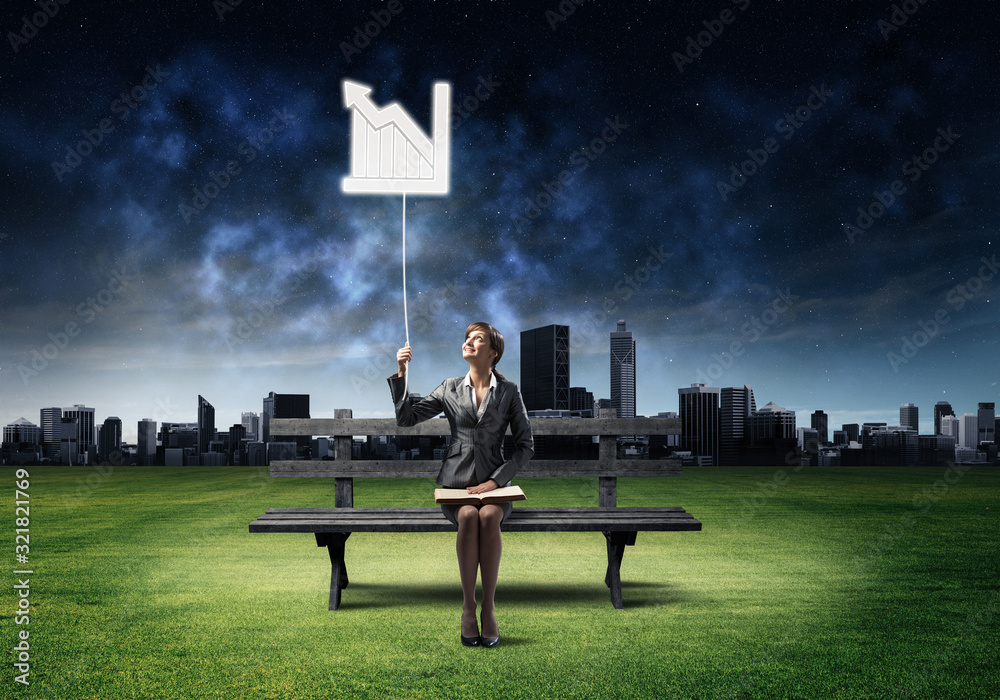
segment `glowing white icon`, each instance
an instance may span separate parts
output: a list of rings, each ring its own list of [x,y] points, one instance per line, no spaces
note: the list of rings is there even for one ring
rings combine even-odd
[[[402,106],[394,102],[379,108],[368,98],[372,87],[350,80],[343,80],[342,87],[345,108],[352,109],[351,156],[351,175],[342,179],[341,189],[346,194],[402,194],[445,195],[449,189],[450,131],[450,82],[436,82],[433,87],[432,120],[433,138],[429,138]]]

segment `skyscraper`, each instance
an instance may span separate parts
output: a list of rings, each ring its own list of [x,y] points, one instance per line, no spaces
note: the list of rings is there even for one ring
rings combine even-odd
[[[954,411],[949,402],[945,401],[938,401],[934,408],[934,435],[947,434],[942,431],[941,422],[941,418],[946,415],[955,416]]]
[[[977,417],[978,427],[978,443],[986,442],[991,443],[995,443],[995,420],[996,418],[994,402],[980,402],[978,405],[978,413]]]
[[[575,411],[594,411],[594,396],[592,392],[587,391],[585,387],[570,387],[570,410]]]
[[[966,413],[959,419],[960,423],[959,427],[958,444],[959,447],[974,449],[978,446],[978,439],[979,435],[978,426],[978,414]]]
[[[209,452],[209,443],[215,439],[215,408],[199,394],[198,399],[198,419],[197,423],[198,429],[198,455]]]
[[[270,419],[275,418],[310,418],[310,396],[306,394],[278,394],[270,391],[268,396],[263,399],[263,410],[261,418],[261,427],[264,442],[293,442],[297,444],[299,456],[303,457],[309,451],[311,438],[307,436],[270,435]]]
[[[120,453],[122,440],[122,420],[116,416],[112,416],[107,418],[99,429],[98,452],[99,459],[109,461],[115,459],[115,453],[118,453],[116,458],[121,459]]]
[[[681,449],[690,451],[696,456],[707,456],[712,458],[713,465],[718,463],[720,430],[719,425],[719,411],[720,389],[715,387],[707,387],[703,384],[697,383],[687,388],[678,388],[679,414],[681,421]]]
[[[818,440],[820,445],[828,443],[828,417],[823,410],[815,410],[811,417],[811,428],[817,430]]]
[[[795,413],[794,411],[790,411],[772,402],[770,402],[751,415],[751,443],[760,444],[763,440],[776,439],[797,439]]]
[[[77,428],[76,443],[78,454],[88,454],[94,446],[96,437],[95,409],[77,404],[70,408],[62,408],[62,420],[69,418],[77,421]],[[74,456],[72,464],[80,463]]]
[[[42,429],[42,451],[44,457],[53,460],[58,460],[60,455],[62,432],[61,417],[62,419],[62,409],[58,407],[50,407],[40,409],[40,426]]]
[[[899,425],[903,427],[909,427],[910,429],[919,433],[919,410],[917,406],[911,403],[906,403],[901,406],[899,410]]]
[[[566,410],[570,408],[569,373],[570,369],[569,338],[569,326],[561,325],[551,325],[520,332],[520,389],[526,410],[544,410],[549,409]]]
[[[631,331],[626,330],[626,321],[618,320],[616,331],[611,332],[610,337],[611,407],[617,410],[617,417],[636,417],[636,347]],[[716,395],[716,409],[718,406],[718,389],[715,389]],[[715,438],[717,446],[718,435],[716,430]],[[717,453],[712,451],[713,456]]]
[[[138,422],[137,445],[137,464],[141,466],[150,466],[154,464],[157,452],[156,423],[153,419],[145,418]]]
[[[717,464],[725,466],[737,466],[745,463],[744,449],[749,441],[749,417],[756,409],[755,400],[751,386],[745,385],[741,387],[727,387],[721,389],[719,417],[719,448]]]
[[[255,441],[260,439],[259,424],[259,418],[257,414],[252,412],[243,412],[241,415],[241,423],[245,430],[245,434],[246,438],[251,439]]]

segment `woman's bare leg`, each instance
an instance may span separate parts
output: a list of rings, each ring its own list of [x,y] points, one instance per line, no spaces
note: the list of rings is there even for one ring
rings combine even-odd
[[[501,524],[503,517],[502,507],[495,505],[484,505],[479,510],[479,550],[478,555],[481,572],[483,593],[482,612],[482,637],[499,637],[498,627],[494,611],[494,598],[498,577],[499,566],[502,552]]]
[[[461,635],[467,637],[475,637],[479,635],[478,622],[476,618],[476,583],[479,566],[480,548],[479,538],[480,516],[478,509],[473,506],[465,505],[457,511],[458,531],[456,547],[463,597]]]

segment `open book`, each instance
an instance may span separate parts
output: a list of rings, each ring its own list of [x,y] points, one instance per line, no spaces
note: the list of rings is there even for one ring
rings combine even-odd
[[[434,490],[435,502],[456,505],[462,505],[467,504],[472,505],[493,504],[527,499],[520,486],[512,485],[512,486],[499,488],[480,494],[469,494],[465,488],[455,489],[438,488]]]

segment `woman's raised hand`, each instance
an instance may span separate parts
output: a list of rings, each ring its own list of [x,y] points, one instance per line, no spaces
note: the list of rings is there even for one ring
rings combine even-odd
[[[402,377],[406,374],[407,366],[412,357],[412,350],[407,341],[405,346],[401,348],[397,351],[398,376]]]

